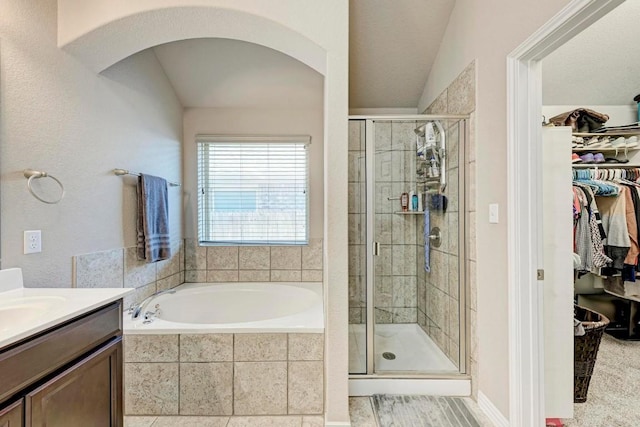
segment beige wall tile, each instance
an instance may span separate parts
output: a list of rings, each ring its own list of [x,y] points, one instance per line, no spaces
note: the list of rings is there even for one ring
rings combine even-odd
[[[476,259],[476,213],[472,211],[469,215],[469,238],[468,243],[469,247],[467,248],[469,256],[469,259],[475,261]]]
[[[179,363],[124,363],[124,406],[126,415],[178,415],[179,381]]]
[[[324,427],[325,425],[324,417],[322,416],[303,416],[302,421],[302,427]]]
[[[235,416],[230,418],[227,427],[299,427],[301,422],[301,416],[262,416],[244,417],[240,416],[236,417]]]
[[[212,362],[233,361],[233,334],[180,334],[180,362]]]
[[[248,334],[242,333],[240,334],[235,334],[234,351],[234,360],[239,361],[282,361],[287,360],[287,334]]]
[[[190,283],[203,283],[207,282],[207,271],[205,270],[186,270],[185,273],[185,282]]]
[[[302,280],[302,275],[300,270],[271,270],[271,282],[297,282]]]
[[[300,270],[302,265],[301,253],[302,253],[301,247],[295,246],[273,246],[271,249],[271,270]]]
[[[468,205],[467,210],[470,212],[476,211],[476,161],[469,163],[467,171],[468,171],[469,179],[468,201]]]
[[[207,273],[206,280],[208,283],[223,282],[237,282],[239,275],[238,270],[208,270]]]
[[[308,246],[302,247],[302,269],[317,270],[321,270],[323,267],[323,252],[322,239],[313,238],[309,240]]]
[[[124,416],[124,427],[151,427],[154,422],[156,421],[157,417],[153,416]]]
[[[323,377],[323,361],[300,361],[298,362],[289,362],[288,383],[288,410],[290,414],[318,414],[323,413],[323,392],[324,388]]]
[[[239,251],[237,246],[211,246],[207,248],[207,270],[238,270],[238,257]]]
[[[301,281],[306,282],[322,282],[323,278],[323,271],[321,270],[302,270],[301,275]]]
[[[469,267],[470,294],[468,299],[468,303],[469,307],[473,310],[477,310],[477,284],[476,265],[476,261],[469,261],[468,265]]]
[[[151,283],[151,284],[134,289],[136,290],[132,293],[127,295],[123,298],[123,302],[124,310],[126,310],[134,305],[139,303],[149,296],[156,292],[156,283]]]
[[[324,334],[320,333],[301,333],[299,334],[288,334],[288,359],[291,361],[314,361],[323,360],[324,346]]]
[[[459,258],[456,256],[450,256],[448,262],[449,271],[448,276],[448,281],[449,287],[448,294],[457,300],[459,297],[460,282],[459,277],[459,264],[458,266]]]
[[[124,248],[124,287],[140,287],[152,283],[156,281],[156,268],[158,263],[147,263],[146,261],[137,259],[137,247]]]
[[[287,362],[236,362],[234,372],[234,415],[278,415],[287,413]]]
[[[180,272],[181,268],[180,259],[181,259],[180,250],[179,246],[172,254],[171,259],[157,262],[157,280],[169,277]]]
[[[468,134],[467,155],[467,162],[474,162],[476,159],[475,122],[475,109],[470,115],[468,123],[469,130]]]
[[[124,249],[110,250],[74,256],[75,266],[75,286],[79,288],[100,288],[123,287],[124,277]]]
[[[123,336],[124,356],[125,363],[132,362],[177,362],[179,359],[179,346],[178,335],[146,335],[126,334]]]
[[[349,150],[362,150],[364,147],[364,120],[357,120],[359,121],[349,120],[349,131],[348,144]]]
[[[267,246],[244,246],[239,248],[239,268],[243,270],[266,270],[270,269],[270,256],[271,248]]]
[[[226,427],[230,417],[208,416],[159,416],[153,425],[153,427]]]
[[[433,102],[427,109],[426,112],[428,114],[447,114],[448,110],[447,99],[448,98],[447,93],[447,89],[445,89]]]
[[[239,270],[239,282],[270,282],[270,270]]]
[[[475,110],[475,62],[473,60],[451,84],[448,88],[448,93],[447,97],[448,101],[448,114],[468,114]]]
[[[180,415],[231,415],[233,411],[233,362],[209,363],[188,363],[182,362],[180,366]]]
[[[369,397],[349,397],[349,410],[352,426],[360,426],[375,427],[377,423]]]
[[[207,266],[207,248],[205,247],[198,246],[198,243],[196,239],[185,239],[185,270],[206,270]]]
[[[161,279],[157,281],[157,290],[164,290],[173,288],[181,284],[181,277],[180,273],[177,273],[173,275],[162,279]]]

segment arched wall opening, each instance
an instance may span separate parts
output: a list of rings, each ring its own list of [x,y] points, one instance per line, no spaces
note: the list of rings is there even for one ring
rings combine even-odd
[[[347,199],[348,69],[348,4],[341,0],[329,0],[313,3],[285,0],[275,3],[256,0],[246,0],[240,5],[233,0],[143,0],[134,3],[123,0],[89,0],[80,4],[72,0],[58,0],[58,47],[75,57],[96,73],[140,51],[169,42],[199,38],[221,38],[244,41],[260,45],[285,53],[314,69],[325,77],[324,94],[324,224],[323,273],[325,308],[325,419],[328,426],[349,426],[348,401],[348,337],[347,324],[348,308],[347,281],[348,262],[347,239],[348,232]]]

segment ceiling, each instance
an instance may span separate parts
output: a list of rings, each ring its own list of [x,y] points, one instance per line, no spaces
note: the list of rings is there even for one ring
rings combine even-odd
[[[416,108],[442,40],[455,0],[350,0],[349,87],[349,108]]]
[[[640,0],[628,0],[551,54],[542,61],[543,87],[543,105],[634,105],[633,98],[640,93],[640,28],[637,21],[640,16]]]
[[[455,0],[350,0],[350,39],[349,108],[416,108],[448,22]],[[301,108],[322,106],[324,76],[296,60],[280,52],[261,46],[236,40],[218,39],[196,39],[174,42],[152,48],[184,107],[216,108],[253,107],[259,108],[274,107]]]
[[[178,97],[184,107],[219,108],[247,107],[252,108],[294,108],[323,107],[323,76],[299,61],[283,53],[258,45],[236,40],[210,38],[179,41],[154,47],[154,51]]]

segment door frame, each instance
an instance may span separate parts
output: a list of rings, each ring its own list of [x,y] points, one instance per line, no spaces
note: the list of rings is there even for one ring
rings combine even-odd
[[[625,0],[572,0],[568,5],[507,56],[507,84],[508,172],[508,260],[509,320],[509,425],[521,427],[538,427],[544,425],[544,364],[542,294],[542,281],[537,278],[538,271],[543,269],[542,230],[542,196],[542,134],[541,130],[542,110],[541,60],[549,54],[623,2]]]

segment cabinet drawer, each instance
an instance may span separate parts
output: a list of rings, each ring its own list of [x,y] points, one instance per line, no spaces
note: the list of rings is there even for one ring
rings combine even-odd
[[[72,361],[93,348],[113,337],[121,334],[121,302],[116,302],[95,312],[80,318],[11,349],[0,354],[0,377],[2,381],[0,388],[0,402]]]
[[[23,399],[21,399],[0,410],[0,427],[21,427],[24,425],[23,420],[23,411],[24,413],[23,404]]]

